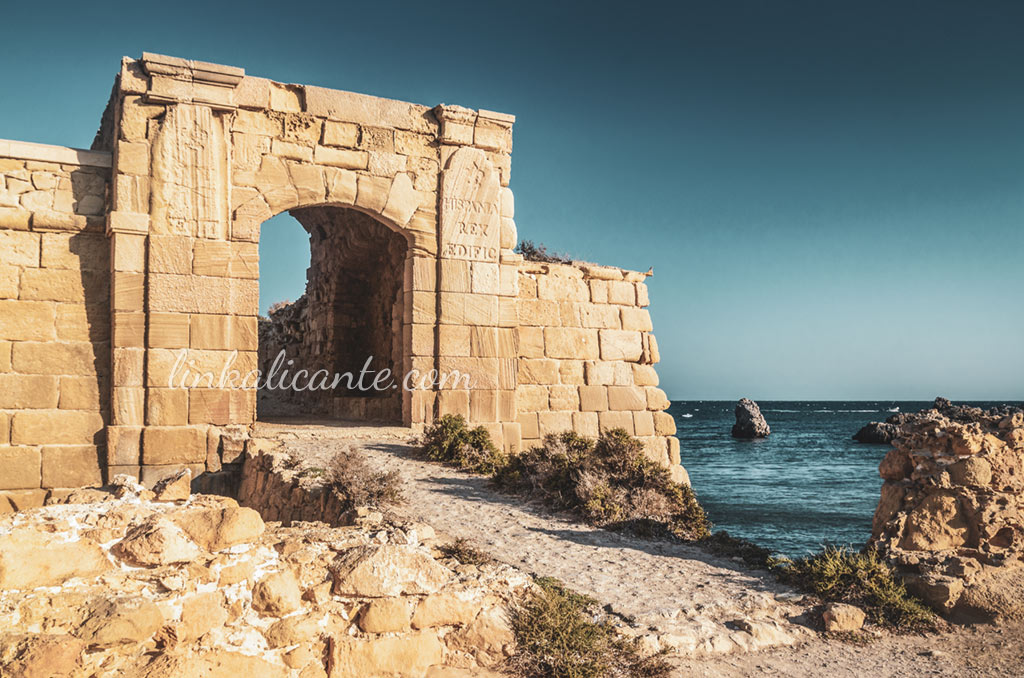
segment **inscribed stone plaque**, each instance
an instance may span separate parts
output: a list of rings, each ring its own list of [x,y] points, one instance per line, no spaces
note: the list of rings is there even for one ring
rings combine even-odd
[[[441,216],[441,257],[484,262],[498,262],[500,246],[500,185],[498,172],[480,149],[464,147],[455,152],[449,160],[442,177]]]

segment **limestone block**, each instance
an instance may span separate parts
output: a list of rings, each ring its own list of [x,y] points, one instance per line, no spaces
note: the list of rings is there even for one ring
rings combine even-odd
[[[118,272],[112,275],[112,293],[111,298],[112,310],[119,311],[140,312],[144,310],[145,287],[145,277],[144,273]]]
[[[392,181],[388,178],[359,175],[357,183],[357,191],[356,204],[360,207],[373,213],[380,213],[386,205]]]
[[[541,436],[545,436],[549,434],[557,434],[573,429],[572,413],[567,411],[558,412],[550,411],[543,411],[538,413],[538,422],[539,432]]]
[[[440,417],[449,414],[458,414],[468,419],[470,415],[469,390],[442,390],[437,393],[437,399]]]
[[[218,315],[192,314],[191,319],[191,325],[189,345],[191,348],[229,350],[233,348],[231,333],[232,316]]]
[[[504,328],[474,326],[471,330],[471,355],[478,357],[490,357],[515,358],[519,355],[515,330]]]
[[[642,337],[641,332],[621,330],[599,330],[600,338],[600,356],[602,360],[609,361],[621,360],[630,361],[638,361],[643,353],[642,346]]]
[[[38,508],[44,506],[50,492],[43,489],[24,489],[18,490],[0,491],[0,514],[22,511],[32,508]]]
[[[378,151],[371,151],[369,155],[367,169],[372,175],[387,177],[393,177],[398,173],[405,172],[406,168],[406,156],[390,152]]]
[[[590,297],[588,286],[585,281],[579,279],[554,275],[547,275],[538,277],[538,298],[559,301],[589,301]]]
[[[517,305],[518,313],[518,320],[521,325],[547,327],[556,327],[560,325],[561,319],[559,306],[555,301],[524,298],[520,298]]]
[[[394,177],[382,215],[402,226],[406,225],[416,211],[420,204],[420,195],[415,191],[410,176],[404,173],[399,173]]]
[[[314,153],[311,147],[288,141],[272,138],[271,153],[278,158],[282,159],[309,162],[313,162]],[[322,162],[318,159],[317,162]]]
[[[518,362],[518,380],[519,384],[531,384],[552,385],[559,383],[559,364],[557,360],[549,359],[520,359]]]
[[[286,163],[292,184],[297,192],[299,204],[311,204],[324,202],[326,193],[325,180],[322,168],[310,165],[292,162]]]
[[[519,291],[518,295],[520,299],[536,299],[537,295],[537,281],[532,275],[524,273],[521,270],[518,275],[519,287]]]
[[[196,275],[225,277],[229,276],[229,268],[231,257],[231,243],[225,241],[197,239],[193,244],[192,273]]]
[[[234,93],[235,103],[240,107],[263,109],[270,107],[270,98],[271,80],[250,76],[244,76],[235,88]]]
[[[138,465],[140,456],[141,438],[142,427],[110,426],[107,430],[107,460],[110,466],[127,466]],[[133,476],[138,477],[137,468]]]
[[[331,167],[324,168],[325,176],[325,183],[327,190],[327,201],[335,203],[350,205],[355,204],[357,195],[357,173]]]
[[[123,98],[120,113],[120,138],[130,141],[145,141],[147,137],[147,132],[149,121],[164,113],[165,106],[149,105],[143,102],[143,98],[136,95],[128,95]]]
[[[314,116],[302,113],[288,113],[283,116],[283,139],[305,146],[314,146],[319,142],[322,134],[322,122]]]
[[[658,348],[657,342],[654,335],[646,332],[643,336],[643,347],[642,356],[639,362],[646,364],[654,364],[660,361],[660,354]]]
[[[204,463],[206,459],[206,432],[204,427],[184,426],[163,427],[149,426],[143,429],[142,438],[142,463],[147,465],[178,464],[197,464]]]
[[[136,348],[113,348],[113,383],[124,386],[134,386],[143,385],[143,375],[145,359],[145,350]]]
[[[653,413],[646,411],[636,411],[633,413],[634,421],[634,432],[636,436],[651,436],[655,435],[655,430]]]
[[[406,291],[412,290],[432,292],[437,289],[437,270],[436,261],[427,257],[418,256],[406,258],[406,282],[405,287]]]
[[[463,325],[438,325],[439,341],[439,348],[438,355],[451,356],[465,356],[467,357],[471,355],[471,327]]]
[[[412,353],[415,355],[428,356],[433,354],[434,350],[434,326],[415,324],[411,326],[411,339]]]
[[[471,288],[472,293],[497,295],[499,292],[499,265],[495,263],[479,262],[472,262],[471,267]]]
[[[577,387],[572,385],[552,385],[549,389],[549,407],[554,410],[561,410],[578,411],[580,407],[579,393]]]
[[[0,445],[8,445],[10,441],[10,415],[5,412],[0,412]]]
[[[258,348],[258,318],[255,316],[233,316],[231,320],[231,348],[241,351],[256,351]]]
[[[631,435],[634,433],[633,418],[632,412],[628,411],[608,411],[598,413],[600,432],[621,428]]]
[[[644,283],[636,283],[636,305],[640,307],[645,307],[649,306],[649,294],[647,285]]]
[[[636,305],[636,289],[633,283],[622,281],[608,281],[608,303],[632,306]]]
[[[41,472],[40,451],[37,447],[8,446],[0,446],[0,468],[4,469],[0,476],[0,490],[9,490],[39,488],[41,481]]]
[[[545,355],[543,327],[520,327],[517,331],[521,358],[543,358]]]
[[[148,252],[150,273],[162,273],[188,275],[192,270],[193,246],[193,240],[187,237],[173,236],[151,235],[149,239],[149,248]]]
[[[370,158],[366,151],[333,148],[325,146],[316,146],[312,159],[315,163],[344,169],[359,170],[367,170]]]
[[[45,488],[63,488],[89,486],[97,486],[102,484],[102,475],[99,464],[99,456],[97,446],[44,446],[41,451],[41,486]]]
[[[188,389],[174,388],[151,388],[147,390],[146,411],[146,424],[150,426],[185,426],[188,422]]]
[[[28,267],[40,267],[41,242],[40,234],[36,233],[10,230],[0,230],[0,264]]]
[[[228,314],[232,312],[232,282],[248,282],[216,277],[172,275],[150,273],[149,279],[149,307],[151,311],[184,312],[195,313]]]
[[[141,387],[115,387],[112,392],[111,405],[113,420],[120,425],[141,426],[144,422],[145,390]]]
[[[629,307],[624,306],[620,308],[621,316],[622,329],[626,330],[651,331],[653,327],[649,313],[646,309]]]
[[[124,348],[131,347],[143,347],[145,343],[145,327],[146,317],[144,312],[134,312],[118,311],[113,314],[112,325],[112,339],[115,346]]]
[[[608,410],[609,406],[608,399],[607,387],[603,385],[584,385],[579,387],[579,394],[580,410],[587,412],[602,412]]]
[[[665,393],[662,389],[655,387],[648,387],[644,390],[646,391],[647,409],[654,411],[660,411],[668,409],[670,402]]]
[[[257,243],[243,242],[231,242],[230,257],[228,272],[231,278],[259,279],[259,248]]]
[[[358,124],[341,122],[325,121],[323,127],[322,143],[327,146],[332,146],[352,148],[356,147],[359,142],[360,131]]]
[[[681,463],[680,446],[680,440],[674,435],[667,438],[668,444],[669,462],[673,465],[677,465]],[[686,477],[685,484],[689,485],[689,478],[687,473]]]
[[[21,341],[12,346],[12,364],[14,371],[25,374],[48,375],[95,375],[97,371],[96,347],[87,342],[74,342],[58,343]]]
[[[549,406],[548,391],[547,385],[538,385],[520,384],[517,389],[518,406],[521,412],[540,412],[548,410]]]
[[[74,411],[68,410],[26,410],[14,413],[11,428],[11,443],[17,445],[68,444],[74,445],[83,444],[96,444],[104,426],[103,417],[97,412]]]
[[[189,346],[189,315],[182,313],[174,313],[154,312],[149,315],[149,326],[148,343],[149,347],[172,348],[181,348]]]
[[[647,410],[647,399],[643,389],[635,386],[613,386],[608,386],[608,402],[610,410],[622,410],[626,411]]]
[[[141,235],[119,233],[111,234],[111,243],[113,263],[113,270],[120,272],[141,272],[145,271],[146,255],[146,237]]]
[[[636,386],[657,386],[659,383],[659,378],[653,366],[642,364],[632,364],[631,368],[633,372],[633,381]]]
[[[608,305],[602,305],[586,303],[573,305],[578,309],[580,316],[580,325],[587,328],[606,329],[619,329],[623,327],[620,321],[619,307]]]
[[[467,293],[472,291],[471,265],[469,261],[454,259],[440,259],[440,290],[443,292],[452,292]]]
[[[0,299],[17,299],[19,295],[20,275],[21,269],[17,267],[4,265],[0,267]]]
[[[21,195],[20,202],[21,206],[25,209],[33,212],[49,210],[53,207],[53,191],[32,190]]]
[[[612,362],[614,376],[612,384],[619,386],[634,386],[632,369],[630,363],[622,362]]]
[[[520,412],[516,420],[520,424],[522,439],[534,439],[539,438],[539,425],[538,414],[535,412]]]
[[[423,631],[418,633],[392,636],[381,636],[366,640],[349,637],[337,637],[330,647],[330,664],[333,676],[425,676],[428,667],[441,664],[445,648],[434,631]]]
[[[598,331],[586,329],[548,327],[544,329],[546,354],[549,358],[594,360],[599,356]]]
[[[9,341],[0,341],[0,372],[9,372],[11,369],[11,363],[12,343]]]
[[[81,233],[76,234],[64,233],[44,233],[41,237],[41,264],[44,268],[80,271],[108,271],[108,265],[110,244],[103,234]]]
[[[369,605],[362,611],[358,623],[360,629],[366,633],[383,633],[406,632],[410,630],[410,623],[413,612],[411,603],[408,599],[400,598],[380,598],[371,601]],[[426,628],[423,624],[416,628]]]
[[[116,171],[123,174],[148,176],[150,172],[150,153],[149,144],[144,141],[118,141],[116,149]]]
[[[21,298],[26,300],[72,302],[84,302],[86,293],[83,273],[79,271],[58,269],[30,269],[23,270],[21,285]],[[102,299],[105,295],[101,291],[98,298]]]
[[[58,388],[59,382],[56,376],[22,374],[0,374],[0,409],[48,409],[57,407],[59,394]]]
[[[674,436],[676,432],[676,425],[674,417],[669,413],[662,411],[655,411],[653,414],[653,420],[655,428],[655,434],[666,436]]]
[[[291,112],[301,112],[303,109],[303,87],[296,85],[288,85],[275,82],[270,82],[270,108],[276,111]]]
[[[61,376],[60,381],[59,409],[97,411],[103,409],[105,405],[106,395],[109,391],[106,383],[102,384],[103,388],[101,389],[101,380],[95,377]]]
[[[56,339],[55,321],[56,317],[56,309],[54,304],[50,302],[7,300],[0,300],[0,340],[29,341],[44,341]]]
[[[31,212],[16,206],[7,206],[5,207],[0,207],[0,229],[5,229],[22,230],[26,231],[30,228]],[[2,204],[3,196],[2,190],[0,193],[0,204]]]
[[[233,120],[231,130],[237,132],[275,137],[283,136],[283,120],[280,116],[270,115],[261,111],[238,110]]]
[[[407,156],[420,157],[436,159],[438,155],[438,147],[436,142],[432,136],[401,130],[396,130],[394,136],[394,148],[397,153]]]
[[[229,284],[230,294],[229,312],[233,314],[254,316],[258,314],[259,308],[259,281],[250,279],[231,279]]]
[[[519,276],[515,267],[507,265],[501,265],[499,268],[499,292],[502,296],[517,297],[519,294]]]
[[[640,439],[643,444],[645,457],[663,466],[669,466],[669,461],[667,439],[663,437],[642,437]]]
[[[498,392],[494,390],[489,390],[475,389],[470,392],[470,421],[476,423],[491,422],[498,421]]]

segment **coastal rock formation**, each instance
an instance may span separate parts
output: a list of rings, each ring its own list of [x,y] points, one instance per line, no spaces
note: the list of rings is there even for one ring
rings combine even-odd
[[[744,439],[762,438],[770,435],[770,428],[763,416],[757,403],[747,398],[743,398],[738,401],[735,411],[736,421],[730,433],[734,437]]]
[[[905,576],[909,588],[937,609],[957,620],[970,621],[1024,618],[1024,413],[1007,408],[988,410],[954,405],[940,398],[932,409],[913,415],[902,426],[893,448],[878,466],[885,482],[874,518],[872,542]]]
[[[532,585],[527,574],[498,563],[467,567],[441,553],[428,531],[389,521],[378,522],[371,531],[356,527],[332,528],[322,523],[266,524],[255,513],[227,498],[192,494],[185,504],[147,500],[141,493],[128,493],[119,498],[103,489],[77,495],[101,501],[56,504],[0,517],[0,676],[140,676],[170,678],[177,676],[247,676],[304,678],[334,676],[486,676],[512,652],[514,641],[506,613],[508,603]]]
[[[853,439],[859,442],[867,444],[890,444],[898,436],[900,427],[914,415],[907,413],[898,413],[889,417],[883,422],[870,422],[853,435]]]

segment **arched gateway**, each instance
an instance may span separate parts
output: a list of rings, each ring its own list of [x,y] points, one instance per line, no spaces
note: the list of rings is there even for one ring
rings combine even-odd
[[[283,84],[245,75],[242,69],[150,54],[124,60],[92,152],[0,140],[0,453],[8,470],[0,471],[0,495],[13,505],[31,505],[53,488],[83,485],[120,472],[139,473],[148,484],[186,465],[203,472],[237,460],[240,444],[257,415],[256,389],[230,378],[259,368],[258,246],[262,222],[287,210],[309,231],[313,250],[300,355],[331,372],[352,370],[372,355],[374,372],[387,367],[402,382],[405,375],[470,375],[440,384],[415,379],[384,395],[336,389],[314,409],[341,418],[378,418],[418,427],[444,413],[460,413],[486,427],[503,447],[514,451],[548,433],[572,428],[589,435],[620,426],[643,439],[652,458],[678,465],[678,442],[652,365],[657,359],[643,274],[595,265],[526,263],[512,251],[517,241],[510,178],[513,116],[444,105],[433,108],[318,87]],[[181,384],[183,373],[217,376]]]

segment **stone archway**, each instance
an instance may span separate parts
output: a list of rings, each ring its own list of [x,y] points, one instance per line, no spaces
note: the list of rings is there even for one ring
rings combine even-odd
[[[309,234],[311,257],[305,293],[296,302],[277,308],[259,322],[259,365],[262,374],[268,376],[278,368],[294,376],[297,370],[306,370],[301,380],[293,380],[293,388],[283,374],[277,379],[266,379],[258,394],[257,416],[260,420],[283,416],[323,417],[330,419],[402,423],[403,400],[411,395],[400,386],[406,348],[403,341],[404,330],[405,261],[409,247],[403,235],[368,215],[353,209],[327,205],[290,210],[291,214]]]

